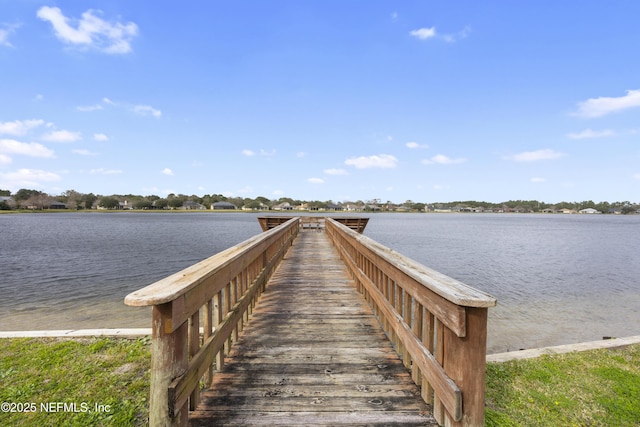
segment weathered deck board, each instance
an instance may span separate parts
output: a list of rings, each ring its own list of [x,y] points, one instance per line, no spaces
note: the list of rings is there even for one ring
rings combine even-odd
[[[255,310],[247,328],[233,347],[222,372],[216,373],[211,389],[203,392],[198,409],[190,414],[190,426],[216,425],[359,426],[365,425],[406,426],[437,426],[428,406],[422,400],[417,388],[391,346],[365,301],[355,290],[342,262],[324,233],[303,232],[299,236],[270,281]]]

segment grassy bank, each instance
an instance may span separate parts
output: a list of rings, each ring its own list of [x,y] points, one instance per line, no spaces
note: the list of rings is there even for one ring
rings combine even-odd
[[[0,402],[8,402],[16,412],[0,412],[0,425],[23,426],[96,426],[146,426],[150,359],[148,338],[133,340],[118,338],[93,338],[89,339],[0,339]],[[541,357],[536,359],[487,364],[486,426],[640,426],[640,344],[621,349],[593,351]],[[32,409],[35,403],[35,411],[25,413],[25,408]]]
[[[540,357],[533,359],[487,364],[486,426],[640,426],[640,343],[625,348],[607,349]]]
[[[3,405],[0,415],[0,426],[146,426],[148,416],[148,394],[150,359],[148,338],[135,340],[107,338],[83,339],[0,339],[0,401]]]

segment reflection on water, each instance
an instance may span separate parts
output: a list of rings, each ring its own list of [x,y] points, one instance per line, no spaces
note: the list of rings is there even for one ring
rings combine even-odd
[[[490,309],[488,351],[495,352],[600,339],[604,336],[640,335],[640,216],[461,214],[373,214],[364,234],[415,260],[495,296],[499,306]],[[150,309],[123,306],[123,298],[127,294],[261,232],[255,215],[234,213],[67,213],[63,214],[0,215],[0,256],[3,278],[0,284],[0,330],[118,327],[149,327]]]

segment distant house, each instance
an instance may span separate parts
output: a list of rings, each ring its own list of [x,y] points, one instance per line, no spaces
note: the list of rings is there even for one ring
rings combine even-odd
[[[338,204],[328,203],[326,207],[326,210],[337,211],[342,211],[344,210],[343,206]]]
[[[344,206],[344,210],[349,211],[361,211],[363,210],[363,206],[358,204],[354,202],[345,202]]]
[[[578,211],[578,213],[583,214],[601,214],[601,211],[597,210],[593,208],[588,208]]]
[[[236,210],[237,208],[234,204],[227,202],[223,201],[219,201],[212,204],[211,207],[212,210]]]
[[[65,204],[60,202],[53,202],[49,205],[49,209],[66,209],[69,207]]]
[[[205,210],[206,208],[205,206],[201,204],[190,200],[183,203],[182,209],[189,210]]]
[[[273,206],[273,210],[284,211],[293,210],[293,206],[288,202],[284,202]]]

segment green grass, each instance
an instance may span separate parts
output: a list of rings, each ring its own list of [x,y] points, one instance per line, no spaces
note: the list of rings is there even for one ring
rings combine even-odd
[[[22,409],[17,405],[36,404],[36,412],[0,412],[0,426],[147,426],[148,411],[150,348],[149,339],[92,338],[84,339],[0,339],[0,403],[7,402],[14,405],[14,409]],[[487,365],[486,426],[640,426],[640,344],[619,349],[581,352]],[[61,412],[43,412],[41,405],[54,404],[54,410],[59,401]],[[95,404],[102,405],[102,410],[96,411]]]
[[[487,364],[486,426],[640,426],[640,345],[633,345],[626,348],[563,354],[503,363],[491,363]]]
[[[0,341],[0,403],[6,402],[0,412],[0,426],[147,426],[148,407],[150,355],[148,338],[135,340],[106,338],[84,339],[4,339]]]

